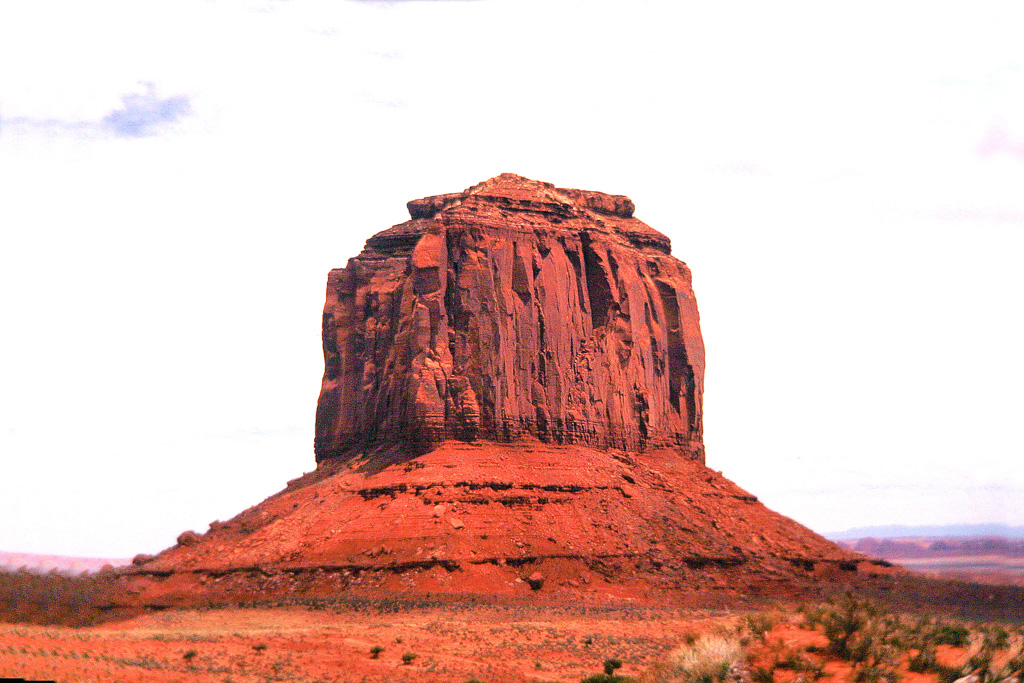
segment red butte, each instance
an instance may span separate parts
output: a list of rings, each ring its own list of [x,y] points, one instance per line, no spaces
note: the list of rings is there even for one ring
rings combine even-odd
[[[676,446],[683,456],[703,461],[702,406],[704,351],[689,268],[670,254],[670,239],[633,217],[634,205],[628,197],[561,188],[506,173],[459,193],[410,201],[411,220],[375,235],[347,267],[330,272],[323,327],[326,370],[316,418],[316,458],[350,457],[375,446],[401,445],[415,449],[450,440],[516,442],[528,435],[549,444],[576,444],[633,451]]]
[[[376,598],[408,594],[567,601],[617,599],[679,602],[751,595],[790,595],[817,585],[830,585],[878,566],[770,510],[751,495],[703,464],[702,419],[704,352],[689,269],[670,254],[669,239],[633,217],[634,207],[627,197],[569,189],[505,173],[462,192],[413,200],[408,206],[412,219],[369,238],[362,253],[329,275],[322,331],[326,366],[316,417],[316,470],[290,482],[286,489],[226,522],[214,522],[205,534],[187,533],[157,557],[142,556],[114,577],[129,604],[166,604],[348,595]]]

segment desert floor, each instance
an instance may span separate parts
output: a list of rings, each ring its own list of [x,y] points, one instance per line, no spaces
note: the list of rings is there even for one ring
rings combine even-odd
[[[239,683],[274,681],[443,681],[492,683],[530,681],[574,681],[599,672],[608,657],[623,661],[618,674],[640,677],[672,650],[703,634],[725,634],[744,643],[751,669],[799,657],[820,667],[816,677],[798,673],[784,664],[772,667],[772,681],[790,683],[800,674],[803,680],[854,681],[849,664],[823,654],[828,641],[820,630],[810,629],[792,608],[753,613],[665,610],[616,606],[602,609],[507,606],[356,609],[345,607],[228,608],[153,612],[122,621],[81,628],[0,624],[0,676],[67,681],[168,681]],[[958,667],[971,655],[971,648],[939,647],[940,659]],[[907,672],[908,653],[900,666],[904,683],[937,683],[939,675]],[[1015,651],[1020,647],[1020,633],[1011,625]],[[375,659],[370,652],[375,645],[383,649]],[[407,652],[416,655],[407,663],[402,661]]]

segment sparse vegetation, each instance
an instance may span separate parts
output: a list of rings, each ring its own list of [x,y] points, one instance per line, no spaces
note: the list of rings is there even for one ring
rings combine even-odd
[[[332,680],[333,670],[321,668],[328,652],[333,666],[341,652],[352,679],[378,683],[393,677],[396,664],[408,682],[442,680],[463,682],[510,679],[508,667],[535,677],[568,680],[566,666],[577,666],[575,679],[593,683],[727,683],[745,679],[753,683],[893,683],[901,673],[925,674],[938,683],[949,683],[973,672],[981,683],[1019,683],[1024,670],[1024,635],[1018,626],[989,621],[979,624],[945,619],[900,616],[852,595],[790,613],[780,610],[696,618],[687,613],[653,612],[648,608],[609,608],[587,614],[565,610],[572,618],[564,622],[549,608],[504,607],[480,620],[452,616],[473,614],[463,605],[432,603],[415,609],[383,602],[322,606],[304,616],[297,609],[279,612],[289,626],[274,631],[275,612],[267,610],[257,619],[244,610],[199,611],[167,610],[145,616],[137,629],[99,627],[85,631],[57,627],[0,625],[0,670],[14,670],[30,678],[66,680],[192,680],[214,683],[254,683],[268,681]],[[730,646],[729,656],[716,658],[709,644],[717,640]],[[384,657],[385,649],[393,654],[387,665],[366,661]],[[966,648],[939,643],[954,638]],[[404,650],[389,645],[403,638]],[[622,674],[632,668],[644,674]],[[823,677],[826,664],[833,677]]]
[[[650,670],[648,679],[653,683],[705,683],[724,682],[732,666],[745,656],[738,638],[719,635],[701,635],[691,644],[685,645],[670,652],[666,659]]]
[[[965,647],[969,644],[970,632],[967,628],[961,625],[956,625],[942,624],[936,628],[932,635],[932,641],[938,645],[949,645],[955,647]]]

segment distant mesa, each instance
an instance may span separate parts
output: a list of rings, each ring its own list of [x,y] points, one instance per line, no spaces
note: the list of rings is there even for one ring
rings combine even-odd
[[[625,196],[564,188],[504,173],[461,192],[409,201],[410,220],[374,235],[346,267],[329,272],[323,322],[325,369],[316,415],[315,470],[289,483],[286,489],[203,534],[185,532],[174,546],[119,572],[120,594],[140,604],[184,604],[308,596],[483,595],[493,598],[658,600],[788,591],[889,570],[766,508],[753,496],[704,465],[703,422],[704,350],[689,269],[671,255],[669,239],[634,217],[634,204]]]

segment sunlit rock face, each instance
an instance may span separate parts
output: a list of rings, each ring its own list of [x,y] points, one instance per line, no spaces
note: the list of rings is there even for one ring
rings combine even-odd
[[[671,255],[669,239],[633,217],[634,205],[627,197],[563,188],[505,173],[461,192],[410,201],[410,220],[369,238],[362,253],[329,274],[322,330],[326,368],[317,410],[315,447],[317,459],[354,457],[379,447],[398,446],[421,451],[446,440],[511,442],[534,438],[553,444],[571,443],[633,451],[670,447],[702,462],[702,404],[704,352],[689,268]]]

